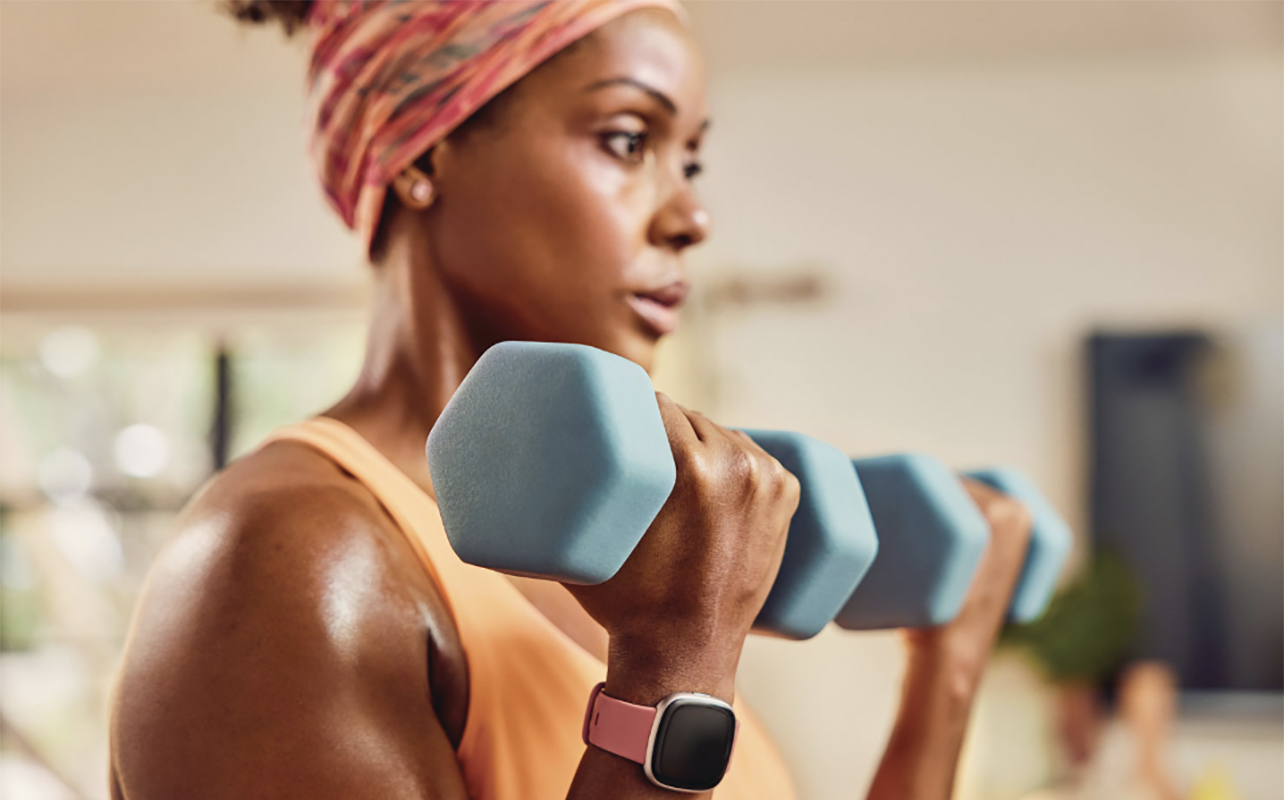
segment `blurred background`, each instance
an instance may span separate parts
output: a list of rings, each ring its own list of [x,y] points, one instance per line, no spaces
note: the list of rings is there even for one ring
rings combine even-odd
[[[1028,471],[1072,524],[1079,540],[1061,592],[1043,623],[1008,633],[983,686],[959,777],[960,798],[1127,797],[1138,752],[1156,745],[1181,798],[1284,798],[1284,3],[1267,2],[735,2],[688,2],[710,65],[713,122],[702,183],[716,233],[690,256],[697,287],[682,331],[666,344],[656,383],[725,424],[801,429],[859,455],[927,451],[960,468],[1001,462]],[[250,449],[270,428],[328,407],[354,378],[363,346],[365,277],[359,246],[326,207],[302,157],[304,42],[287,43],[276,29],[244,31],[206,2],[5,0],[0,18],[0,797],[106,799],[106,698],[137,590],[177,511],[214,469]],[[860,797],[878,760],[897,701],[903,659],[898,635],[831,631],[806,644],[753,639],[741,667],[741,691],[772,729],[806,799]],[[1178,710],[1157,744],[1144,742],[1126,699],[1149,692]]]

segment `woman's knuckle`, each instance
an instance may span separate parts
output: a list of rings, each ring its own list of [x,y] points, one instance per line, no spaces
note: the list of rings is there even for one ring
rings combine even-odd
[[[761,469],[757,459],[745,447],[734,447],[729,458],[731,471],[737,478],[746,483],[751,484],[757,483],[761,478]]]
[[[801,483],[797,477],[788,471],[784,471],[786,489],[788,496],[792,498],[796,501],[800,496],[801,492]]]
[[[689,481],[698,484],[707,480],[709,471],[707,459],[696,447],[685,445],[675,449],[673,454],[678,473]]]
[[[1010,497],[1004,496],[998,496],[989,503],[987,509],[987,516],[993,528],[1000,530],[1011,535],[1020,535],[1028,530],[1030,526],[1030,515],[1024,504]]]

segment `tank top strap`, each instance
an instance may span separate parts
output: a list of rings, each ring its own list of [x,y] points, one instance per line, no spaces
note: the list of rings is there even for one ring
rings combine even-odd
[[[605,666],[571,641],[567,635],[536,610],[510,581],[499,573],[462,562],[448,541],[436,502],[354,429],[333,418],[316,417],[277,429],[266,438],[263,445],[275,441],[292,441],[306,444],[321,452],[365,486],[387,511],[414,550],[419,561],[437,583],[450,610],[467,651],[481,650],[493,643],[495,634],[522,632],[522,638],[533,638],[532,647],[550,638],[558,644],[555,649],[570,650],[572,660],[586,660],[597,667]],[[474,680],[486,681],[489,676],[479,675],[484,670],[471,670]]]
[[[323,453],[367,488],[385,509],[403,533],[420,561],[440,586],[445,600],[455,614],[458,603],[451,600],[465,592],[471,578],[463,573],[477,570],[461,562],[451,546],[440,523],[440,515],[432,498],[351,427],[335,419],[320,416],[276,429],[264,440],[263,445],[276,441],[292,441],[308,445]]]

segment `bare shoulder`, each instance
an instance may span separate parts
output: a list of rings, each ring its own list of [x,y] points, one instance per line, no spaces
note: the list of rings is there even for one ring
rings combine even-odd
[[[325,617],[328,606],[342,599],[351,619],[353,613],[388,613],[387,601],[399,595],[403,584],[389,579],[408,571],[398,549],[397,533],[373,496],[324,458],[301,445],[277,442],[235,463],[205,485],[180,516],[175,533],[154,562],[137,609],[130,644],[131,651],[149,642],[228,634],[219,624],[240,628],[263,616],[279,622],[294,616],[324,627],[316,633],[329,633],[339,620]],[[362,602],[381,588],[379,604]]]
[[[113,772],[127,797],[198,796],[202,786],[216,796],[251,796],[270,786],[274,773],[294,794],[315,779],[332,788],[367,779],[350,737],[382,738],[388,752],[408,748],[454,755],[434,712],[430,672],[434,638],[447,614],[435,589],[402,536],[370,492],[317,452],[295,443],[274,443],[230,466],[203,489],[180,517],[176,533],[153,565],[139,601],[114,693],[112,714]],[[239,775],[259,782],[254,793],[226,783]],[[332,763],[308,755],[329,743]],[[398,771],[381,762],[380,774],[394,777]],[[361,733],[371,719],[379,719],[378,730]],[[424,765],[412,759],[404,768],[412,773]],[[435,773],[454,768],[442,762]]]

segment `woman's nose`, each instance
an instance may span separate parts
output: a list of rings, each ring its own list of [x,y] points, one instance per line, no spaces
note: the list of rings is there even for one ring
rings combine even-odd
[[[657,211],[651,227],[651,239],[654,246],[670,248],[675,252],[700,243],[706,239],[710,232],[711,220],[710,214],[699,201],[689,184],[685,184],[676,189],[667,202]]]

